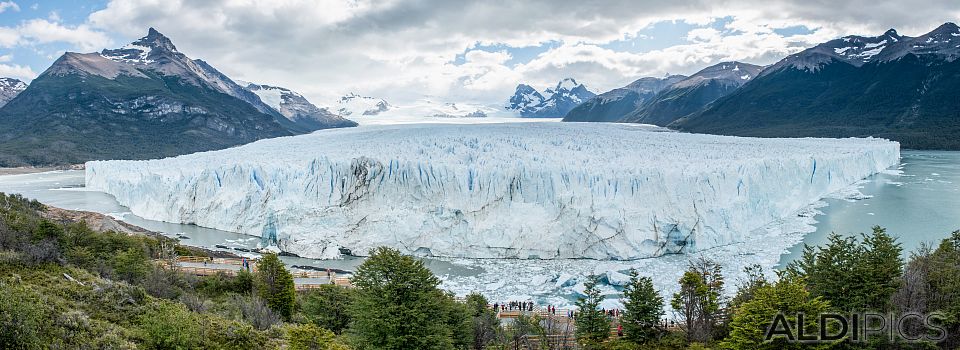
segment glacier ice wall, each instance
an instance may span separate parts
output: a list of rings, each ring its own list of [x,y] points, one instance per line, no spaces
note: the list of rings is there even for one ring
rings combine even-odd
[[[471,125],[430,124],[375,126],[320,131],[312,134],[259,141],[235,148],[150,161],[97,161],[86,163],[86,187],[111,194],[137,215],[149,219],[192,224],[275,239],[281,249],[307,257],[328,258],[339,256],[341,247],[362,255],[375,246],[388,245],[413,254],[455,257],[498,258],[568,258],[633,259],[706,249],[744,240],[751,231],[793,213],[827,195],[899,162],[899,143],[878,139],[763,139],[677,133],[646,126],[614,124],[546,123],[510,123]]]

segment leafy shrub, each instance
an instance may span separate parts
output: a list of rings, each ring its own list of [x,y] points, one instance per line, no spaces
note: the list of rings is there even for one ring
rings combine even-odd
[[[117,277],[132,283],[136,283],[142,281],[150,271],[152,266],[143,252],[135,248],[129,248],[117,254],[113,261],[113,268]]]
[[[334,285],[322,285],[320,288],[301,293],[300,298],[301,311],[306,318],[312,323],[322,328],[327,329],[339,335],[349,324],[351,320],[349,310],[351,300],[353,296],[352,290],[345,287]]]
[[[280,315],[271,309],[263,300],[256,296],[250,296],[246,297],[236,296],[231,301],[232,304],[237,306],[241,314],[242,318],[259,330],[265,330],[275,325],[280,323]]]
[[[41,305],[31,298],[27,297],[27,293],[19,288],[0,283],[0,349],[41,349],[40,329],[44,321]]]
[[[148,348],[157,349],[188,349],[199,348],[202,342],[201,325],[195,317],[182,306],[168,303],[160,303],[143,314],[138,321],[139,327],[142,332],[144,343]]]
[[[337,342],[334,333],[328,330],[320,328],[313,324],[305,324],[301,325],[291,326],[287,328],[287,336],[289,347],[293,350],[336,350],[347,349],[347,347]]]

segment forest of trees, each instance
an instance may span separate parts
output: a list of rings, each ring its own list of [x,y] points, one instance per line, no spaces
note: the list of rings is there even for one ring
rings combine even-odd
[[[562,323],[548,314],[532,313],[502,321],[480,293],[458,298],[440,288],[440,281],[420,260],[389,248],[376,248],[351,277],[352,288],[331,285],[296,292],[292,276],[275,254],[264,255],[253,273],[199,277],[164,268],[154,261],[185,255],[206,254],[166,238],[93,231],[84,223],[46,219],[44,205],[18,196],[0,195],[0,349],[44,349],[48,348],[243,349],[279,348],[298,349],[763,349],[804,348],[895,349],[958,348],[960,338],[960,230],[938,244],[919,248],[905,260],[900,244],[880,227],[858,237],[831,236],[827,245],[806,248],[802,258],[777,272],[766,273],[757,266],[747,268],[745,280],[725,281],[723,269],[713,261],[693,257],[674,295],[661,295],[642,271],[632,271],[629,283],[622,291],[624,308],[613,315],[599,306],[604,299],[593,276],[589,279],[572,323]],[[942,332],[916,321],[881,325],[876,318],[863,324],[879,331],[865,339],[848,336],[825,342],[798,342],[781,333],[767,339],[776,318],[779,326],[815,334],[821,326],[816,314],[850,315],[859,313],[933,315]],[[841,329],[835,319],[823,325],[833,335]],[[935,341],[909,341],[913,335],[928,335]]]

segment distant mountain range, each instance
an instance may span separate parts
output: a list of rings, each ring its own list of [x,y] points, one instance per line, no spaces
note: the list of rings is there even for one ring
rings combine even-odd
[[[564,121],[613,122],[625,122],[651,124],[664,126],[678,119],[699,111],[713,101],[732,92],[758,75],[762,67],[742,62],[724,62],[706,68],[690,76],[674,75],[661,78],[642,78],[625,87],[612,90],[596,97],[573,109],[564,117]]]
[[[338,114],[345,117],[351,117],[374,116],[390,110],[391,106],[388,102],[382,99],[359,95],[354,93],[350,93],[338,99],[336,109]]]
[[[758,75],[763,67],[741,62],[724,62],[706,68],[665,88],[634,111],[623,117],[620,121],[665,126],[680,118],[699,111],[716,100],[733,92]]]
[[[278,112],[292,122],[309,130],[316,130],[329,128],[357,126],[357,123],[330,112],[327,108],[320,108],[311,103],[301,94],[286,88],[255,83],[241,82],[246,89],[254,93],[267,105]]]
[[[589,99],[571,110],[564,116],[564,121],[595,122],[617,122],[633,112],[663,89],[687,77],[682,75],[668,75],[663,78],[647,77],[639,79],[626,86],[606,92]]]
[[[280,93],[280,104],[265,104],[258,94],[238,84],[205,62],[191,59],[178,51],[169,39],[151,28],[146,36],[119,49],[106,49],[98,53],[65,53],[27,87],[0,109],[0,166],[67,164],[97,159],[139,159],[163,157],[229,147],[265,138],[298,134],[323,128],[349,126],[354,123],[316,108],[296,93]]]
[[[714,65],[686,78],[643,78],[628,86],[602,94],[574,108],[565,116],[564,121],[628,122],[654,124],[690,132],[761,137],[883,137],[901,142],[903,148],[960,150],[960,94],[960,27],[952,23],[946,23],[926,34],[916,37],[903,36],[892,29],[878,36],[848,36],[826,42],[787,57],[772,65],[764,67],[738,62],[727,62]]]
[[[788,57],[761,72],[760,76],[700,111],[672,123],[671,127],[691,132],[768,137],[852,137],[875,136],[899,141],[904,148],[925,149],[960,149],[960,85],[960,27],[952,23],[947,23],[920,37],[901,36],[894,29],[875,37],[849,36],[827,42]]]
[[[542,94],[534,88],[525,84],[518,85],[514,94],[509,100],[505,108],[516,113],[525,118],[562,118],[572,109],[597,95],[590,91],[582,84],[578,84],[575,79],[567,78],[559,81],[555,88],[548,88]]]
[[[21,92],[27,88],[27,84],[23,82],[18,79],[10,78],[6,78],[0,77],[0,108],[6,104],[15,97]]]

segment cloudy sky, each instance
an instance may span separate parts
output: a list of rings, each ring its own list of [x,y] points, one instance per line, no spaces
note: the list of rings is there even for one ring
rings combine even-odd
[[[383,98],[397,105],[423,98],[462,103],[501,104],[521,81],[542,89],[570,76],[597,93],[621,86],[640,77],[692,73],[712,63],[735,60],[765,65],[822,41],[849,34],[878,35],[891,27],[906,35],[920,35],[945,22],[960,20],[960,4],[953,0],[897,1],[875,0],[770,0],[760,1],[692,0],[648,1],[531,0],[523,1],[391,0],[383,1],[349,0],[169,0],[63,1],[0,0],[0,75],[30,80],[44,70],[64,51],[90,52],[122,45],[144,35],[150,26],[170,37],[181,52],[193,58],[202,58],[233,78],[283,86],[299,91],[318,104],[328,104],[347,91]]]

